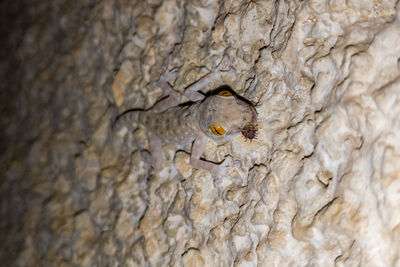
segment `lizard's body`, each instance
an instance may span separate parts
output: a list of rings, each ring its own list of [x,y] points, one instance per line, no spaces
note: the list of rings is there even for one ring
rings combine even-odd
[[[217,164],[202,160],[200,158],[204,151],[208,138],[216,140],[224,140],[242,133],[251,139],[255,137],[257,115],[254,107],[250,104],[242,100],[227,90],[223,90],[219,93],[205,97],[196,92],[212,78],[215,78],[215,74],[210,76],[191,86],[185,95],[195,101],[189,105],[179,105],[181,100],[181,95],[170,87],[168,83],[164,82],[161,86],[170,97],[159,102],[152,108],[148,110],[130,110],[120,115],[114,127],[118,129],[125,125],[136,125],[141,124],[145,126],[152,158],[152,166],[157,170],[161,169],[163,160],[162,147],[162,143],[170,143],[178,145],[193,142],[191,154],[191,165],[197,168],[209,170],[214,177],[218,177],[225,174],[227,168],[232,162],[231,157],[225,159],[223,163]]]

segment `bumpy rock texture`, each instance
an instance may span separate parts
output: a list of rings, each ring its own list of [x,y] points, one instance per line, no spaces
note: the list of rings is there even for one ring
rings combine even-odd
[[[150,0],[146,1],[96,0],[74,1],[7,1],[0,2],[1,52],[1,147],[0,162],[1,238],[0,261],[5,266],[331,266],[400,266],[400,6],[395,0],[277,1],[205,1]],[[237,73],[223,77],[239,94],[256,103],[260,119],[258,139],[249,142],[240,137],[219,145],[210,141],[204,158],[217,162],[229,155],[243,164],[232,173],[244,182],[241,188],[226,176],[219,188],[215,188],[209,172],[193,169],[188,163],[189,146],[180,152],[173,146],[164,146],[164,170],[153,172],[140,150],[147,146],[144,129],[115,135],[110,132],[110,122],[117,113],[129,108],[148,108],[159,98],[161,91],[153,85],[163,71],[178,67],[178,77],[170,82],[180,91],[201,77],[225,56]],[[204,92],[218,85],[212,84]]]

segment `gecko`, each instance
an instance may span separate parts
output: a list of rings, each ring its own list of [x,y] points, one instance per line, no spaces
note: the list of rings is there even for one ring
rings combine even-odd
[[[208,170],[216,183],[220,182],[221,176],[225,175],[228,170],[234,166],[238,166],[238,162],[234,163],[231,156],[227,157],[219,164],[201,159],[204,152],[209,138],[218,141],[229,139],[241,134],[247,139],[255,139],[257,131],[257,113],[255,107],[248,101],[234,93],[228,85],[224,85],[218,88],[215,93],[207,95],[197,92],[206,86],[214,79],[222,81],[220,73],[210,73],[191,85],[182,94],[192,102],[181,105],[182,93],[175,91],[168,82],[172,71],[162,76],[157,84],[164,92],[167,97],[156,103],[152,108],[145,110],[134,109],[125,111],[116,118],[113,129],[117,131],[126,125],[137,127],[141,124],[145,127],[151,156],[151,165],[157,171],[161,169],[163,161],[162,144],[167,143],[177,145],[192,143],[190,158],[190,163],[194,168]]]

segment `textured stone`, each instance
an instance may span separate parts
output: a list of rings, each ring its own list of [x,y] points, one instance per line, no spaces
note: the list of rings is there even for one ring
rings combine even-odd
[[[72,3],[59,0],[26,2],[6,0],[0,3],[0,86],[1,90],[0,177],[0,262],[5,266],[347,266],[400,266],[400,5],[396,0],[276,1],[180,1],[172,0],[130,1],[88,0]],[[170,145],[163,147],[163,170],[156,172],[150,166],[145,128],[112,134],[111,123],[118,113],[131,108],[149,108],[163,96],[155,84],[163,72],[176,68],[177,76],[168,82],[180,92],[203,76],[224,58],[221,70],[235,69],[236,73],[226,72],[222,77],[236,92],[254,103],[258,113],[258,137],[250,142],[239,136],[227,142],[208,142],[203,158],[219,163],[228,155],[242,164],[228,173],[217,189],[208,171],[194,169],[190,164],[190,144],[183,147]],[[220,85],[220,81],[213,81],[201,91],[205,93]],[[241,187],[234,183],[235,179],[242,181]]]
[[[78,256],[85,254],[90,247],[94,240],[93,240],[95,236],[95,232],[90,218],[88,213],[87,212],[83,212],[76,216],[75,221],[76,225],[76,229],[79,233],[78,232],[78,237],[75,242],[75,245],[77,249],[77,252]]]

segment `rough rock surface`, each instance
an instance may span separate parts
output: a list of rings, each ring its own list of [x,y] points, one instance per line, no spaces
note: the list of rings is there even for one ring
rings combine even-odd
[[[379,266],[400,266],[400,6],[396,0],[271,1],[206,1],[149,0],[145,1],[95,0],[71,1],[26,1],[6,0],[0,2],[1,147],[0,164],[1,235],[0,262],[5,266]],[[257,104],[260,121],[258,138],[250,143],[239,136],[226,144],[209,143],[205,158],[217,162],[229,155],[243,164],[232,173],[244,181],[240,188],[226,176],[219,188],[215,188],[209,172],[193,169],[188,163],[189,147],[177,152],[176,147],[164,146],[164,170],[153,172],[140,151],[147,143],[143,129],[114,136],[110,131],[110,122],[116,113],[128,108],[148,108],[159,98],[161,91],[152,85],[166,68],[179,68],[178,78],[170,82],[180,91],[198,79],[224,56],[229,56],[229,66],[236,69],[237,75],[223,77],[237,92]]]

